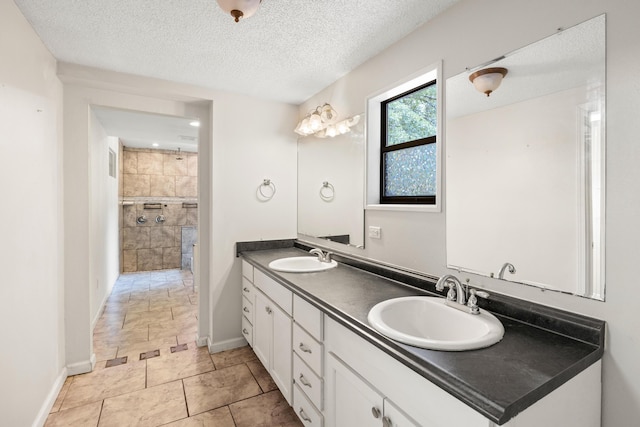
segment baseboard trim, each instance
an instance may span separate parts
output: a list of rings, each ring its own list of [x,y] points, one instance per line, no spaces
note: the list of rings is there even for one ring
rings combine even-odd
[[[242,347],[248,344],[244,337],[238,337],[240,338],[235,338],[214,343],[209,342],[208,346],[209,348],[209,352],[213,354],[219,352],[226,350]]]
[[[45,423],[48,416],[61,390],[68,375],[67,368],[64,366],[54,382],[41,407],[32,425],[34,427],[42,427]]]
[[[66,366],[67,374],[69,376],[81,374],[91,372],[95,366],[96,362],[96,358],[95,354],[92,354],[90,359],[86,361],[79,362],[71,364]]]
[[[92,321],[91,328],[92,332],[94,330],[97,323],[103,313],[104,309],[105,309],[106,303],[112,291],[115,284],[116,283],[111,283],[106,292],[100,304],[100,308],[98,309],[94,318]]]
[[[196,345],[199,347],[209,346],[210,342],[210,338],[207,336],[201,337],[196,335]]]

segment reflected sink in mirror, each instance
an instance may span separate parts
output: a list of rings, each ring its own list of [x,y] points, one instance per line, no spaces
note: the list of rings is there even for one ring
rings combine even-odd
[[[500,341],[504,334],[504,328],[500,321],[490,313],[481,309],[480,314],[474,315],[449,306],[444,298],[415,296],[391,299],[379,303],[372,308],[368,315],[368,321],[374,329],[391,339],[414,346],[434,350],[459,351],[477,349],[490,346]]]
[[[333,260],[326,262],[319,261],[317,257],[302,256],[300,257],[291,257],[278,259],[271,262],[268,266],[273,270],[282,272],[303,273],[323,271],[337,267],[337,262]]]

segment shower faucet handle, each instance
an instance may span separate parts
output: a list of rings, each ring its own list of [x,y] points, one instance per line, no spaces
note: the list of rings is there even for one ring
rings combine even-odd
[[[164,215],[160,215],[156,216],[156,220],[155,218],[156,223],[164,223],[166,219],[165,219]]]
[[[136,220],[137,224],[143,224],[147,222],[147,220],[145,216],[143,215],[139,216],[138,216]]]

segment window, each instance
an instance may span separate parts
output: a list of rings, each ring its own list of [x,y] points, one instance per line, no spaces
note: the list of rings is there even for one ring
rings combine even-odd
[[[381,102],[381,117],[380,194],[380,203],[421,204],[436,204],[436,144],[437,122],[437,82],[433,80],[416,88]]]
[[[367,97],[366,127],[366,210],[378,210],[436,212],[441,212],[441,172],[442,88],[441,61]]]

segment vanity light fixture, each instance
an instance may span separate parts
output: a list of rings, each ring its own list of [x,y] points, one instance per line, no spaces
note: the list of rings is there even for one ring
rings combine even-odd
[[[234,19],[236,23],[242,18],[243,20],[252,16],[257,10],[262,0],[216,0],[220,8],[227,13],[231,15]]]
[[[358,123],[360,116],[356,116],[339,121],[337,119],[337,113],[330,104],[326,103],[317,107],[313,110],[304,118],[299,122],[294,131],[301,136],[308,136],[313,135],[320,138],[333,137],[350,132],[351,127]]]
[[[198,127],[200,126],[200,122],[196,120],[189,122],[190,127],[191,126],[194,127]]]
[[[478,91],[487,95],[487,97],[500,86],[502,80],[508,71],[506,68],[496,67],[477,70],[468,77]]]

